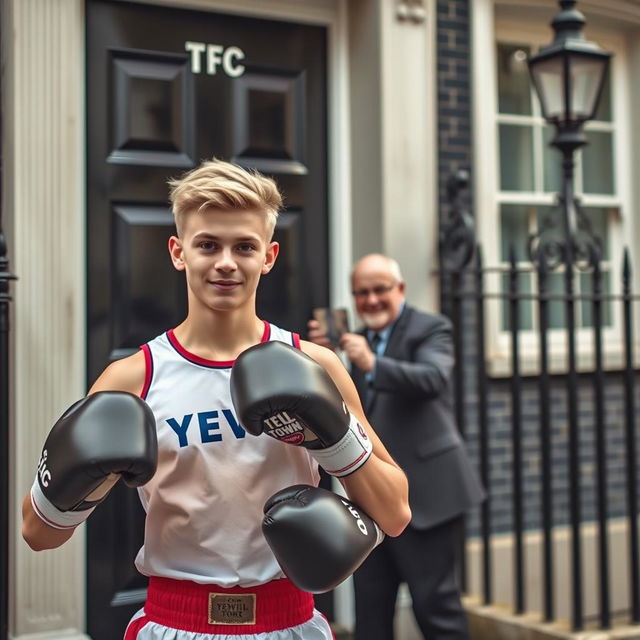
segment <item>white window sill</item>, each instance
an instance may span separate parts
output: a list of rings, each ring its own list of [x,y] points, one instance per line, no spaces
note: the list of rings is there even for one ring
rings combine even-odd
[[[487,375],[492,378],[507,378],[513,375],[511,349],[506,347],[501,349],[487,350],[486,367]],[[623,371],[626,366],[626,359],[623,345],[620,340],[614,341],[603,339],[603,371],[608,372]],[[519,351],[519,375],[524,376],[537,376],[541,374],[540,352],[534,345],[522,345]],[[547,371],[551,375],[560,375],[567,374],[569,370],[566,345],[548,345]],[[595,355],[593,346],[584,344],[576,344],[576,370],[580,373],[589,373],[595,371]],[[640,342],[636,341],[633,357],[634,368],[638,369],[640,361]]]

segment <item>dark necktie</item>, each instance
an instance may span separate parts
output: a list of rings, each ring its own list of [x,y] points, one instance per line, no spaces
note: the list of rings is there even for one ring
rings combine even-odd
[[[380,343],[382,339],[380,334],[377,332],[372,335],[370,340],[369,345],[373,353],[377,356],[377,350]],[[367,406],[371,403],[374,393],[372,386],[371,374],[367,374],[366,403]]]
[[[380,333],[375,332],[371,338],[370,343],[370,347],[374,354],[378,355],[377,354],[378,347],[382,339]]]

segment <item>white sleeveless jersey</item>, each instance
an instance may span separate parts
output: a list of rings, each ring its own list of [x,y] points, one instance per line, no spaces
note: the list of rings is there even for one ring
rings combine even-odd
[[[150,406],[156,418],[159,451],[157,471],[152,480],[138,490],[146,514],[144,544],[136,557],[136,566],[142,574],[217,584],[224,587],[240,586],[247,587],[284,577],[261,532],[264,502],[278,490],[299,483],[317,485],[319,480],[318,466],[304,448],[283,443],[265,435],[257,437],[247,433],[239,424],[231,403],[229,379],[233,362],[217,362],[206,360],[188,352],[178,342],[172,330],[143,345],[147,372],[142,396]],[[266,323],[262,341],[277,340],[299,347],[299,336]]]

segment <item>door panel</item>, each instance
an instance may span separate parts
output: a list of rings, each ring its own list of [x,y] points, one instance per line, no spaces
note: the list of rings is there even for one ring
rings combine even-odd
[[[157,334],[180,323],[187,311],[184,275],[173,269],[166,245],[175,228],[168,203],[167,180],[211,157],[224,158],[275,177],[283,192],[286,206],[274,233],[282,248],[274,270],[263,279],[257,298],[259,316],[301,333],[313,307],[328,304],[326,101],[326,28],[315,26],[107,0],[87,0],[87,101],[88,385],[110,361],[129,355]],[[88,630],[93,640],[115,640],[123,635],[125,624],[144,600],[146,580],[136,572],[133,561],[142,541],[144,517],[136,492],[119,485],[88,521]],[[331,616],[330,601],[321,598],[325,611]]]
[[[126,345],[110,351],[108,360],[114,360],[130,352],[130,345],[139,345],[148,340],[149,335],[158,335],[175,321],[175,308],[186,309],[186,290],[183,275],[174,269],[168,255],[162,254],[159,261],[147,260],[146,249],[147,245],[161,248],[166,245],[167,238],[173,231],[173,219],[170,209],[165,205],[152,205],[115,203],[113,207],[112,272],[110,277],[113,287],[112,314],[113,319],[112,332],[114,345]]]
[[[111,149],[106,162],[130,165],[155,165],[190,168],[194,165],[195,137],[194,102],[192,76],[186,55],[171,55],[161,52],[110,49],[109,56],[110,76],[112,84],[111,105]]]
[[[305,76],[302,72],[277,74],[265,70],[261,71],[247,72],[235,83],[234,90],[235,113],[236,115],[233,145],[234,150],[233,159],[239,164],[253,166],[264,172],[306,175],[308,170],[304,163],[305,99]]]

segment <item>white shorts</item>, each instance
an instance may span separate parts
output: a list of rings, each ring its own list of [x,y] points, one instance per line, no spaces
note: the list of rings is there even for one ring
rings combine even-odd
[[[217,586],[163,578],[151,578],[145,606],[134,615],[126,629],[124,640],[335,640],[327,619],[313,607],[313,596],[299,590],[286,579],[274,581],[257,587],[224,589]]]

